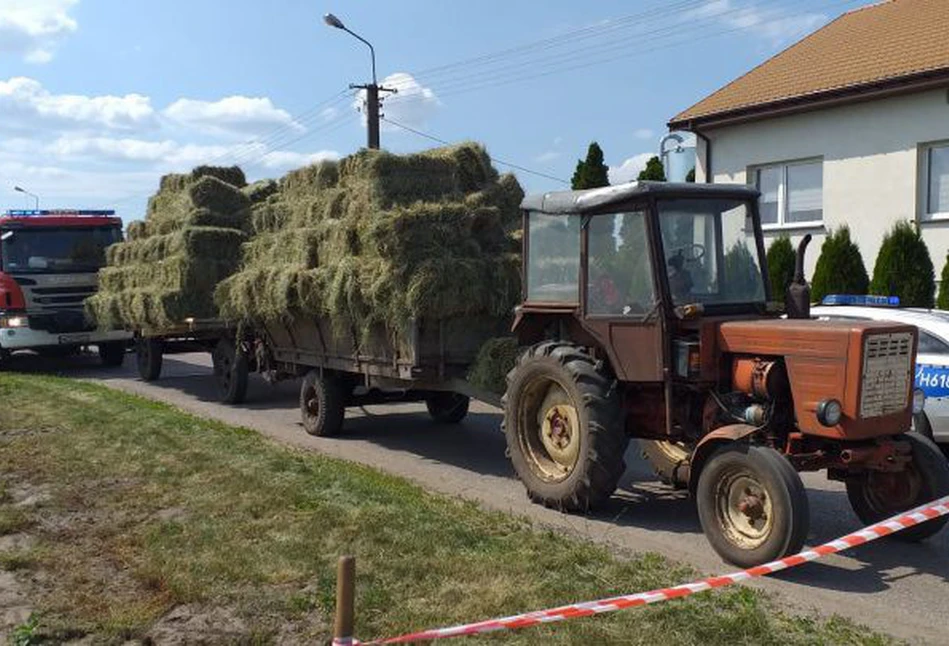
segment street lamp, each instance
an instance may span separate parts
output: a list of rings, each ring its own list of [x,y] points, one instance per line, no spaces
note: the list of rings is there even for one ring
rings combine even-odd
[[[371,43],[345,26],[341,20],[331,13],[326,13],[323,19],[326,25],[346,32],[368,46],[371,54],[372,74],[372,83],[364,85],[350,85],[351,88],[366,89],[368,148],[377,150],[380,146],[379,133],[380,109],[379,91],[396,93],[396,89],[380,88],[377,83],[375,52]]]
[[[39,210],[39,197],[36,195],[26,190],[19,186],[14,186],[14,191],[22,193],[29,196],[33,197],[35,202],[35,210]]]

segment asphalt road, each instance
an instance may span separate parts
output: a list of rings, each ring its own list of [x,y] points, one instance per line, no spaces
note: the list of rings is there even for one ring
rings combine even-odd
[[[414,480],[428,490],[475,500],[485,506],[526,516],[541,524],[609,545],[616,552],[651,551],[688,563],[711,575],[735,570],[717,557],[703,537],[693,503],[685,495],[658,483],[632,443],[627,456],[628,469],[610,505],[593,516],[564,515],[530,503],[504,455],[505,447],[498,410],[478,403],[463,424],[445,427],[433,423],[421,405],[376,406],[348,411],[343,436],[331,439],[310,437],[302,430],[298,408],[298,382],[288,382],[272,387],[252,377],[247,403],[233,408],[216,403],[207,354],[167,355],[162,379],[149,384],[138,380],[132,355],[121,369],[102,369],[94,357],[81,357],[55,363],[33,357],[21,357],[12,368],[27,371],[39,370],[94,380],[115,388],[166,402],[192,413],[252,429],[281,442],[368,465]],[[787,571],[757,584],[799,609],[842,615],[900,638],[920,643],[946,643],[945,626],[949,611],[949,528],[921,545],[881,541]],[[812,512],[808,545],[820,544],[861,527],[840,484],[827,481],[819,474],[804,474]]]

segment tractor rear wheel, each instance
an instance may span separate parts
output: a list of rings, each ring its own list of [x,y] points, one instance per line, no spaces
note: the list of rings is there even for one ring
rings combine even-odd
[[[158,339],[140,337],[136,339],[136,359],[138,371],[141,379],[147,382],[158,380],[162,370],[163,356],[162,358],[163,351],[162,342]]]
[[[907,433],[900,438],[909,442],[912,448],[912,460],[902,472],[866,471],[848,479],[846,484],[847,492],[852,508],[863,523],[870,525],[939,498],[949,495],[949,465],[937,446],[930,440],[916,433]],[[909,542],[921,541],[939,532],[949,521],[949,517],[943,516],[892,534],[894,538]]]
[[[249,370],[246,354],[238,352],[236,346],[229,339],[220,339],[212,352],[212,360],[214,376],[217,386],[219,398],[222,403],[233,405],[242,403],[246,397]]]
[[[715,550],[724,560],[741,567],[751,567],[799,552],[806,538],[809,521],[808,499],[800,476],[783,456],[772,448],[752,445],[742,442],[729,442],[716,450],[705,463],[698,477],[696,499],[700,521],[707,539]]]
[[[344,386],[342,380],[328,372],[311,370],[305,377],[301,386],[300,403],[303,425],[308,434],[323,437],[333,436],[340,432],[344,422],[346,403],[350,393]]]
[[[468,414],[470,402],[470,398],[461,394],[450,392],[436,392],[427,397],[425,401],[429,414],[434,421],[441,424],[456,424],[461,422]]]
[[[642,451],[642,457],[648,461],[657,475],[663,483],[670,485],[677,489],[684,489],[688,487],[689,471],[691,452],[684,443],[661,440],[639,440],[639,444]]]
[[[547,342],[532,347],[522,355],[514,369],[509,373],[507,391],[504,397],[504,429],[511,461],[532,500],[553,508],[568,511],[586,511],[607,500],[615,490],[625,468],[624,455],[629,440],[625,433],[620,402],[614,380],[603,363],[597,361],[579,347],[564,342]]]

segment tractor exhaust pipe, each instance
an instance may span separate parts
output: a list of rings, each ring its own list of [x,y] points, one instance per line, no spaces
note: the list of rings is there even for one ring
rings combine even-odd
[[[797,248],[795,273],[792,281],[788,288],[785,301],[787,315],[788,319],[810,319],[810,288],[804,276],[804,264],[806,249],[812,238],[811,234],[807,234],[802,239]]]

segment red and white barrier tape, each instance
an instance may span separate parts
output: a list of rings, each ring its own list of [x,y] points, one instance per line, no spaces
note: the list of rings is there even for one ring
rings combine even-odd
[[[933,502],[895,516],[812,549],[768,563],[741,571],[673,587],[527,613],[469,624],[423,631],[386,639],[363,642],[353,639],[334,639],[333,646],[368,646],[425,641],[523,628],[617,611],[683,597],[774,573],[867,543],[925,522],[949,514],[949,495]]]

